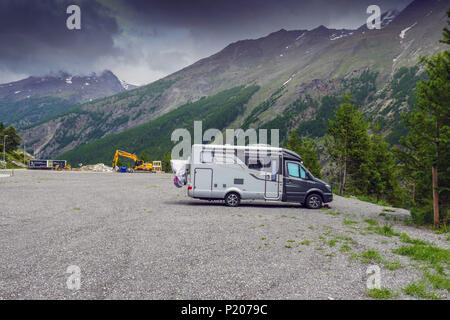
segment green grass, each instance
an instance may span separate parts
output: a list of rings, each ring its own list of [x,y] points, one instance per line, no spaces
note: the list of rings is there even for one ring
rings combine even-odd
[[[73,210],[77,210],[78,211],[82,209],[78,207],[74,207],[76,208],[73,208]]]
[[[344,218],[343,223],[345,225],[358,224],[359,222],[357,221]]]
[[[383,211],[388,212],[394,212],[396,211],[388,208],[383,208]]]
[[[374,288],[366,291],[366,295],[373,298],[378,299],[388,299],[392,297],[393,297],[393,293],[388,289],[384,288],[380,289]]]
[[[311,242],[310,240],[304,240],[300,242],[301,245],[305,245],[309,246]]]
[[[374,219],[368,218],[370,219],[366,219],[363,221],[369,224],[369,225],[374,226],[378,225],[378,221]]]
[[[392,252],[401,255],[407,256],[414,260],[426,262],[430,264],[435,268],[439,266],[436,265],[443,263],[442,264],[450,265],[450,250],[441,248],[435,246],[429,245],[415,244],[411,246],[403,246],[397,249],[393,249]]]
[[[419,298],[430,299],[439,299],[440,297],[434,293],[428,291],[426,285],[425,281],[422,280],[411,284],[407,286],[404,290],[405,294]]]
[[[400,233],[400,238],[404,244],[405,243],[415,244],[422,245],[428,245],[429,243],[420,239],[418,239],[410,238],[407,233],[402,233],[401,235]]]
[[[341,214],[339,211],[333,211],[326,209],[328,211],[323,212],[326,214],[330,215],[337,216]]]
[[[376,199],[366,196],[357,196],[356,198],[361,201],[373,203],[382,206],[390,206],[390,204],[383,200],[379,200],[377,201]]]
[[[337,240],[333,240],[335,239],[331,240],[328,242],[328,244],[330,247],[334,247],[336,244]]]
[[[450,278],[447,278],[449,277],[438,274],[433,274],[428,272],[424,272],[426,277],[431,283],[435,289],[439,289],[446,290],[449,292],[450,292]]]
[[[360,255],[360,258],[361,262],[366,263],[371,263],[375,262],[380,263],[382,262],[382,258],[380,253],[377,250],[373,249],[368,249]]]
[[[379,234],[389,237],[393,236],[397,236],[400,234],[393,230],[392,226],[388,224],[383,225],[385,226],[378,226],[374,228],[374,231]]]
[[[383,260],[383,266],[387,269],[392,271],[395,270],[399,269],[403,267],[399,260],[391,261]]]
[[[340,252],[344,253],[350,251],[351,249],[351,247],[347,244],[343,244],[340,249]]]

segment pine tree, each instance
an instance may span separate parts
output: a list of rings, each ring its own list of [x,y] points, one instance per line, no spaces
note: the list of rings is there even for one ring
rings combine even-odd
[[[368,124],[360,110],[350,102],[351,96],[344,96],[345,102],[336,110],[334,115],[336,120],[329,120],[330,127],[328,128],[329,134],[326,138],[326,146],[331,158],[337,165],[339,173],[338,179],[339,181],[339,191],[341,195],[349,191],[362,194],[367,193],[367,188],[369,175],[368,154],[370,143],[369,137],[367,132]]]
[[[290,135],[286,144],[286,149],[292,150],[293,151],[300,155],[301,149],[300,140],[298,135],[296,131],[294,130],[293,130]]]
[[[303,138],[299,150],[299,155],[301,155],[303,163],[308,170],[317,178],[322,178],[321,173],[321,169],[319,161],[319,158],[315,144],[311,138]]]
[[[7,135],[6,142],[6,152],[10,152],[16,150],[20,145],[21,141],[21,137],[17,134],[16,129],[12,126],[5,128],[2,129],[4,130],[0,130],[0,137],[1,143],[0,141],[2,152],[3,150],[3,144],[4,136]],[[4,125],[1,123],[0,127]]]
[[[320,166],[319,159],[316,147],[313,142],[313,140],[309,138],[304,138],[300,143],[300,138],[295,130],[293,130],[290,135],[286,144],[286,148],[295,152],[301,156],[304,165],[316,178],[321,178],[321,170]]]
[[[399,201],[400,191],[398,172],[394,155],[390,148],[389,144],[385,141],[383,136],[380,134],[379,126],[377,123],[374,127],[374,133],[371,138],[369,157],[369,175],[368,194],[376,197],[377,201],[378,201],[382,198],[386,199],[391,202]]]
[[[438,227],[440,215],[439,204],[444,204],[444,208],[441,208],[444,215],[448,209],[449,203],[450,173],[448,169],[448,160],[450,158],[450,51],[440,52],[428,59],[424,58],[420,59],[426,66],[426,71],[428,79],[418,83],[418,87],[416,92],[418,99],[417,108],[406,118],[406,123],[410,130],[409,134],[400,143],[407,149],[403,154],[407,154],[418,159],[431,173],[431,183],[425,183],[425,186],[431,186],[430,190],[433,198],[434,225]],[[424,172],[424,177],[429,177],[428,173]],[[414,163],[413,159],[408,162]]]
[[[450,31],[446,26],[443,30],[442,35],[443,35],[443,39],[438,42],[449,44],[450,44]],[[447,12],[447,15],[449,19],[450,19],[450,8]],[[450,20],[447,19],[448,24],[450,24]]]
[[[170,167],[171,153],[169,152],[167,152],[163,157],[161,161],[162,166],[162,170],[167,173],[170,172],[172,172],[171,165]]]

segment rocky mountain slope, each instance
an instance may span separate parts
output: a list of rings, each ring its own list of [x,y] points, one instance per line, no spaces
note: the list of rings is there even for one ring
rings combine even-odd
[[[12,124],[20,128],[28,126],[50,115],[55,115],[67,110],[77,104],[113,95],[136,87],[119,80],[111,71],[107,70],[99,74],[93,73],[87,76],[81,76],[73,75],[63,72],[40,77],[32,76],[22,80],[4,84],[0,84],[0,119],[7,124]]]
[[[384,15],[383,29],[370,31],[364,26],[355,30],[335,30],[320,26],[312,30],[280,30],[260,39],[239,41],[231,44],[218,53],[151,84],[133,90],[83,104],[77,108],[21,132],[25,139],[37,145],[42,156],[53,156],[106,136],[124,131],[147,122],[186,104],[240,85],[256,85],[261,88],[251,96],[243,112],[236,117],[231,126],[238,127],[272,127],[276,124],[285,130],[298,129],[305,121],[322,121],[338,105],[340,96],[346,92],[353,94],[357,103],[362,105],[370,117],[374,117],[389,97],[378,92],[388,89],[398,72],[415,66],[420,56],[433,54],[444,47],[438,40],[446,23],[446,13],[450,2],[434,0],[430,1],[416,0],[399,13],[388,13]],[[408,100],[408,92],[397,99]],[[396,124],[390,120],[390,131]],[[284,119],[286,114],[293,115],[288,120]],[[415,70],[418,77],[421,70]]]

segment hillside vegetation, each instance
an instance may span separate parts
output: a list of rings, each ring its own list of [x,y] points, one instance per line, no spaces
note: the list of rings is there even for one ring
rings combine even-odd
[[[170,151],[174,144],[170,139],[173,131],[178,128],[184,128],[189,130],[193,139],[193,125],[195,120],[202,120],[204,131],[208,128],[215,128],[222,130],[228,125],[240,114],[244,111],[244,106],[259,88],[258,86],[240,86],[227,90],[223,91],[211,97],[205,98],[195,102],[186,104],[156,119],[134,128],[118,134],[111,135],[67,152],[63,153],[59,157],[67,160],[74,164],[79,163],[95,163],[100,162],[107,163],[111,162],[116,149],[120,149],[139,154],[143,153],[151,155],[152,159],[162,158],[164,154]]]

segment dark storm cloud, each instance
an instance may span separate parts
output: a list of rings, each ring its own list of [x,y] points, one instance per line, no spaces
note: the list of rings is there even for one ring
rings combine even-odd
[[[172,0],[114,0],[128,9],[142,23],[150,25],[159,25],[184,27],[196,31],[201,30],[207,32],[229,35],[235,33],[238,38],[243,34],[258,34],[262,35],[282,28],[289,29],[300,29],[313,28],[322,24],[333,28],[335,20],[346,20],[344,27],[358,27],[367,19],[366,8],[372,4],[378,4],[383,12],[395,8],[402,9],[413,0],[338,0],[334,1],[326,0],[246,0],[242,1],[234,0],[198,0],[194,1]]]
[[[119,28],[115,18],[110,16],[108,10],[95,1],[62,1],[54,0],[36,1],[14,0],[1,0],[0,5],[0,69],[8,69],[13,72],[26,73],[39,73],[64,69],[78,69],[82,71],[87,71],[84,66],[89,67],[93,59],[103,55],[119,54],[114,45],[113,36],[119,33]],[[76,4],[82,6],[82,30],[68,30],[66,26],[66,20],[68,16],[66,9],[71,4]]]
[[[107,68],[129,82],[144,84],[166,75],[215,52],[232,42],[242,39],[260,37],[281,29],[310,29],[322,25],[332,28],[355,28],[364,23],[367,17],[366,9],[369,4],[378,4],[383,12],[393,8],[403,9],[412,0],[339,0],[335,1],[315,0],[199,0],[193,1],[179,0],[0,0],[0,83],[28,75],[35,75],[62,70],[74,73],[87,73]],[[71,3],[81,6],[81,30],[75,31],[66,29],[67,8]]]

